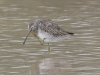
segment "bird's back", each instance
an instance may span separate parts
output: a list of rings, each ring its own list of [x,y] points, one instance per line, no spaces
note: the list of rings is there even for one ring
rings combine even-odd
[[[56,37],[58,36],[69,35],[67,34],[72,35],[75,33],[71,33],[66,31],[60,27],[55,23],[51,20],[40,20],[40,23],[38,27],[45,32],[46,32]]]

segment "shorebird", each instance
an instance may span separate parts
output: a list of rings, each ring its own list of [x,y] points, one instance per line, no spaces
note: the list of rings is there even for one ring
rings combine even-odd
[[[28,26],[29,32],[24,41],[23,44],[25,44],[26,40],[30,33],[31,32],[39,41],[42,46],[44,43],[45,42],[49,43],[48,44],[48,50],[50,50],[49,42],[50,43],[51,42],[55,42],[65,39],[69,36],[75,34],[67,31],[66,31],[60,27],[54,22],[53,21],[48,19],[44,20],[45,19],[39,19],[41,20],[36,20],[36,21],[29,24]]]

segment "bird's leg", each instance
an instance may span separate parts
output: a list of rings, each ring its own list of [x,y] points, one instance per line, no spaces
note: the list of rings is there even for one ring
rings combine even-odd
[[[41,44],[43,45],[44,43],[45,38],[44,38]]]
[[[37,38],[41,45],[43,45],[43,44],[37,35],[32,31],[30,32]]]
[[[50,46],[48,42],[48,50],[50,53]]]

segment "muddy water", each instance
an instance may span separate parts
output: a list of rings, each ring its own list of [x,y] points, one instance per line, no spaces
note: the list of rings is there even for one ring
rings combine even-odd
[[[100,1],[98,0],[47,0],[0,0],[0,75],[100,75]],[[25,45],[21,45],[24,39],[28,32],[27,25],[31,22],[33,22],[38,19],[51,19],[57,23],[57,24],[63,28],[68,31],[74,32],[76,34],[75,35],[65,40],[58,42],[54,43],[50,43],[51,48],[51,52],[49,54],[48,50],[47,45],[46,42],[44,46],[40,45],[40,44],[36,38],[31,34],[30,35]]]

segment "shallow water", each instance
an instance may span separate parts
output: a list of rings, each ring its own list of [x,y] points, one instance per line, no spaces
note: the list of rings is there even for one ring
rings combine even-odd
[[[38,1],[32,0],[0,0],[0,75],[100,75],[100,6],[100,1],[98,0],[70,0],[61,0],[36,0]],[[27,25],[31,22],[33,22],[38,19],[51,19],[57,23],[60,26],[66,30],[75,33],[75,35],[65,40],[58,42],[54,43],[50,43],[51,49],[50,53],[49,54],[48,50],[46,42],[44,46],[40,45],[40,44],[36,38],[31,34],[30,35],[27,40],[25,45],[22,44],[28,32]]]

